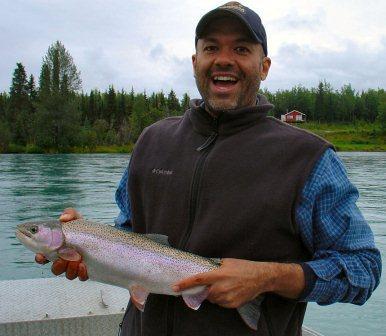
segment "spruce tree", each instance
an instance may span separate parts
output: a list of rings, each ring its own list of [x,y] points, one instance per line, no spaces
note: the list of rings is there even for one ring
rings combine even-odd
[[[177,97],[174,91],[172,90],[171,90],[168,95],[167,102],[167,106],[169,111],[169,115],[179,115],[180,113],[181,108]]]
[[[116,122],[117,104],[116,97],[116,93],[114,88],[112,84],[111,87],[110,85],[108,91],[106,94],[106,100],[105,119],[108,123],[115,124]]]
[[[183,96],[181,103],[181,114],[185,113],[186,110],[189,109],[189,105],[190,99],[189,95],[186,92]]]
[[[35,85],[35,80],[33,75],[31,74],[29,78],[29,80],[27,84],[28,94],[29,98],[31,102],[35,102],[35,101],[37,97],[37,93]]]
[[[13,141],[17,144],[26,145],[29,139],[31,123],[31,107],[28,94],[28,88],[27,75],[23,64],[19,62],[16,65],[13,75],[12,83],[10,89],[10,97],[7,115],[8,125],[9,123]]]

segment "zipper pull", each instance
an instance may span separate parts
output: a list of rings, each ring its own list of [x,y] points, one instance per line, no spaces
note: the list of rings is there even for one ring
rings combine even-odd
[[[195,149],[198,151],[201,151],[206,149],[214,143],[218,135],[217,131],[213,131],[211,134],[202,145]]]

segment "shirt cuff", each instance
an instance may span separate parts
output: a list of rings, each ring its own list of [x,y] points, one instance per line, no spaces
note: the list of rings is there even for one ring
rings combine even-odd
[[[312,292],[314,288],[316,283],[317,277],[312,268],[306,263],[299,263],[302,268],[304,273],[305,279],[305,287],[299,298],[299,301],[305,301],[308,295]]]
[[[120,214],[115,218],[114,223],[115,221],[115,226],[119,228],[127,229],[131,230],[131,222],[129,218],[127,218],[127,217],[124,213],[120,212]]]

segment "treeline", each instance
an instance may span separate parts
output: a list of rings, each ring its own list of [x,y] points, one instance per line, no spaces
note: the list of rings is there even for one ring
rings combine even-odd
[[[173,90],[166,94],[162,92],[148,94],[145,92],[135,93],[133,89],[128,93],[123,90],[117,91],[112,85],[105,91],[93,90],[89,93],[82,92],[80,74],[71,56],[62,43],[58,41],[49,47],[43,60],[37,85],[33,75],[28,76],[22,63],[17,63],[13,75],[9,93],[0,93],[0,152],[15,151],[40,152],[63,152],[75,147],[91,151],[97,146],[125,145],[136,141],[143,128],[156,121],[169,116],[180,115],[188,108],[190,97],[185,93],[180,101]],[[266,90],[262,91],[275,106],[272,113],[276,118],[290,110],[296,109],[306,114],[308,120],[320,122],[350,122],[363,121],[372,123],[379,122],[386,131],[386,92],[382,89],[357,92],[348,84],[339,90],[334,90],[327,82],[320,82],[317,88],[308,89],[298,85],[290,90],[279,91],[272,93]]]
[[[280,90],[273,94],[267,91],[263,92],[275,106],[273,113],[275,117],[280,118],[280,115],[295,109],[307,115],[307,120],[326,123],[352,123],[358,121],[373,123],[377,121],[383,121],[385,124],[386,112],[386,93],[384,89],[370,89],[361,92],[357,92],[352,88],[350,84],[344,86],[339,90],[334,90],[330,83],[324,81],[319,83],[318,87],[309,89],[302,86],[296,86],[289,90]]]

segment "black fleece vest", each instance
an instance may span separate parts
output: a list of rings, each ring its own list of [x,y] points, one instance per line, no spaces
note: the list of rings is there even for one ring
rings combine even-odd
[[[137,143],[131,159],[129,182],[128,186],[132,209],[134,231],[144,233],[160,233],[168,236],[171,246],[207,257],[228,257],[259,261],[296,262],[308,260],[309,255],[302,243],[295,220],[295,209],[307,178],[316,161],[330,145],[319,137],[266,116],[267,111],[273,107],[261,95],[257,107],[224,112],[215,120],[195,101],[183,117],[169,118],[152,125],[144,131]],[[249,329],[242,321],[235,309],[226,309],[205,301],[197,312],[189,309],[180,298],[157,295],[150,295],[146,304],[145,313],[141,313],[131,305],[124,318],[123,335],[169,336],[228,335],[300,335],[306,304],[268,293],[262,305],[262,310],[257,333]]]

